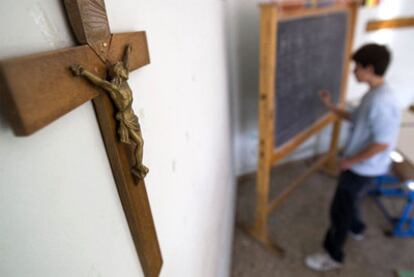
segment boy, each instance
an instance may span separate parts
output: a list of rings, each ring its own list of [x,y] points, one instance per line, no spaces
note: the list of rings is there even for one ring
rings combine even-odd
[[[358,82],[368,83],[369,91],[365,94],[356,110],[351,113],[336,107],[332,102],[329,93],[325,91],[320,92],[320,99],[327,108],[343,119],[351,121],[352,127],[344,152],[343,158],[338,162],[341,170],[336,191],[330,209],[330,226],[326,234],[323,246],[327,253],[319,253],[308,256],[305,260],[306,265],[312,269],[320,271],[332,270],[342,266],[344,259],[343,249],[348,233],[356,239],[361,239],[365,226],[359,217],[358,200],[365,187],[371,183],[374,177],[387,173],[391,162],[389,154],[395,147],[399,131],[400,119],[400,113],[397,103],[390,88],[384,80],[384,74],[390,61],[390,53],[385,46],[374,44],[366,44],[353,54],[352,59],[355,63],[354,74]]]

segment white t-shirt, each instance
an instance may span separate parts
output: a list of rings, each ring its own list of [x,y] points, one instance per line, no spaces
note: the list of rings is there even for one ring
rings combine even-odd
[[[401,112],[396,98],[388,85],[385,82],[384,84],[367,92],[362,99],[361,103],[352,114],[352,125],[350,134],[344,152],[344,157],[351,157],[357,154],[373,143],[380,143],[389,145],[387,149],[375,155],[368,159],[355,164],[351,167],[351,171],[363,176],[376,176],[386,174],[391,163],[390,152],[395,149],[398,137],[401,117]]]

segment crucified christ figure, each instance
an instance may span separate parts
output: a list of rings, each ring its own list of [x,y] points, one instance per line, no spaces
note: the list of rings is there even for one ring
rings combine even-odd
[[[118,111],[116,118],[119,122],[118,133],[121,142],[128,144],[135,143],[134,158],[134,164],[131,170],[136,177],[143,180],[148,172],[148,168],[142,164],[143,154],[143,140],[139,121],[132,108],[132,100],[133,102],[132,92],[127,82],[129,73],[128,66],[128,58],[132,49],[131,45],[128,44],[125,49],[124,55],[122,61],[119,61],[113,65],[108,65],[108,73],[109,81],[103,79],[86,70],[81,66],[76,64],[70,66],[70,69],[75,76],[81,76],[83,77],[93,84],[101,88],[110,95]]]

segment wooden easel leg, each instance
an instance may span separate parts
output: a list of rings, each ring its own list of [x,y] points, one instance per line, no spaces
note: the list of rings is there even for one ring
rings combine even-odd
[[[278,256],[283,256],[285,251],[280,246],[275,243],[271,242],[271,241],[268,235],[268,218],[269,214],[268,210],[269,188],[270,170],[271,170],[269,157],[265,158],[263,152],[261,152],[259,160],[259,165],[257,174],[256,187],[256,197],[255,220],[253,227],[244,226],[240,226],[242,230],[256,239],[267,249],[274,254]]]
[[[238,227],[247,234],[256,240],[265,248],[274,255],[281,257],[285,257],[285,250],[280,246],[278,244],[271,241],[267,234],[267,228],[260,230],[255,226],[251,227],[243,224],[239,224]],[[264,230],[264,232],[260,233],[260,232]]]
[[[256,197],[255,220],[253,228],[244,228],[245,231],[260,242],[273,253],[280,255],[284,252],[282,248],[272,243],[269,238],[268,233],[268,219],[269,213],[268,209],[269,191],[269,183],[272,161],[271,161],[274,145],[273,133],[274,123],[274,116],[275,112],[274,107],[274,82],[273,78],[275,70],[276,44],[277,24],[277,6],[272,6],[268,8],[262,6],[262,14],[260,20],[260,70],[259,74],[260,78],[259,83],[259,146],[258,167],[256,185]]]
[[[342,120],[338,119],[334,122],[333,126],[331,142],[330,146],[329,153],[332,153],[331,157],[326,163],[323,168],[323,172],[327,173],[330,176],[336,177],[339,173],[339,170],[337,160],[338,146],[340,133],[341,125],[341,121]]]

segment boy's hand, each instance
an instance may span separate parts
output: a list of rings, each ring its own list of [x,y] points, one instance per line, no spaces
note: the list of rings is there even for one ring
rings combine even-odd
[[[339,166],[342,171],[344,171],[350,169],[353,164],[349,159],[344,158],[339,161]]]
[[[331,109],[333,105],[331,95],[329,91],[325,90],[321,90],[320,92],[319,90],[319,96],[323,104],[329,109]]]

